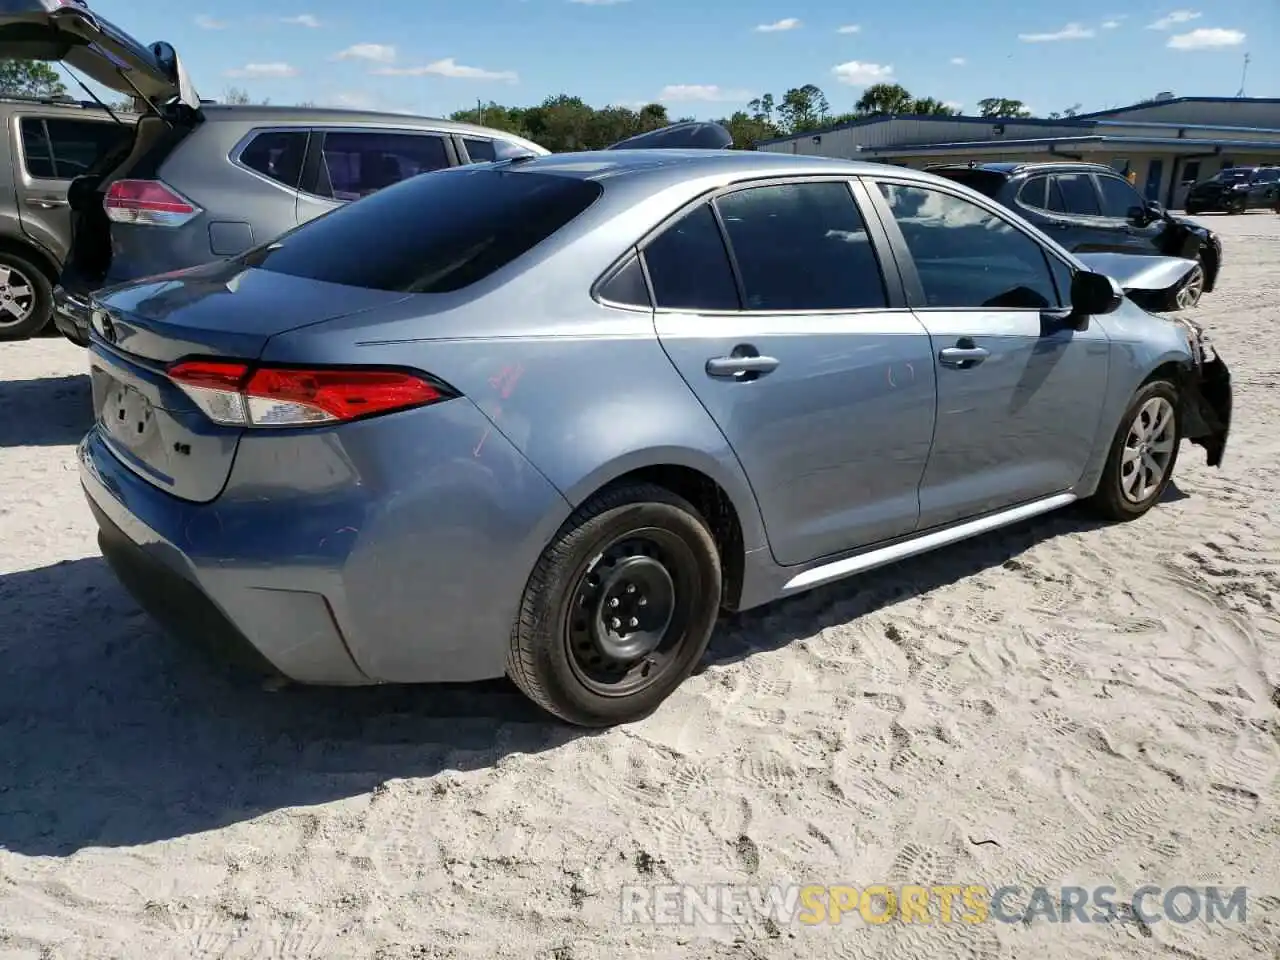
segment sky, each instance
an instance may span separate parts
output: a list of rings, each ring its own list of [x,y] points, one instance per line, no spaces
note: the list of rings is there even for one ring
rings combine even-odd
[[[168,0],[89,0],[93,9],[145,43],[164,39],[175,46],[202,97],[218,99],[233,85],[272,102],[375,108],[440,116],[489,100],[508,105],[532,105],[555,93],[573,93],[595,106],[665,102],[673,116],[719,117],[759,95],[813,82],[825,92],[833,113],[846,112],[870,82],[899,82],[916,96],[932,96],[972,113],[983,97],[1019,98],[1038,115],[1075,106],[1087,111],[1133,103],[1167,90],[1178,96],[1234,96],[1240,88],[1244,55],[1250,53],[1246,95],[1280,98],[1280,1],[1254,0],[1186,6],[1089,0],[1065,4],[1044,0],[901,0],[889,4],[802,0],[436,0],[200,0],[179,6]]]

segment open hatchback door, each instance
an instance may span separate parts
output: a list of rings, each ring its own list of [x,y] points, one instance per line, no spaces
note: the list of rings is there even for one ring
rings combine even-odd
[[[200,100],[173,47],[167,43],[143,44],[91,11],[81,0],[0,0],[0,59],[53,61],[62,63],[102,85],[125,96],[145,100],[157,113],[164,106],[179,103],[199,112]]]

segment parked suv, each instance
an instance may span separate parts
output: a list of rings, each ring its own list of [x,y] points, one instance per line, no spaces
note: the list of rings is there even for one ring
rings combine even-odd
[[[1145,199],[1124,177],[1108,166],[1080,162],[992,163],[934,165],[925,168],[930,172],[974,188],[1021,215],[1073,253],[1109,253],[1170,256],[1195,260],[1198,267],[1182,275],[1174,288],[1161,292],[1160,302],[1143,304],[1157,310],[1194,307],[1202,293],[1214,290],[1221,263],[1221,242],[1212,231],[1189,219],[1170,215],[1160,204]]]
[[[70,182],[87,171],[100,156],[131,138],[135,116],[112,114],[96,104],[61,98],[51,99],[0,97],[0,118],[5,132],[0,142],[0,161],[10,174],[0,178],[0,339],[17,339],[33,335],[47,326],[53,311],[53,289],[70,249],[72,230],[67,194]]]
[[[219,105],[200,100],[173,48],[166,43],[142,44],[95,14],[79,0],[9,0],[0,7],[0,58],[58,60],[106,87],[135,98],[141,116],[115,148],[76,169],[81,175],[57,201],[70,235],[42,278],[62,276],[54,295],[56,325],[70,339],[84,346],[88,335],[88,295],[97,288],[233,256],[321,214],[415,174],[461,164],[548,153],[544,148],[511,134],[467,124],[393,114],[315,108]]]
[[[1211,178],[1194,184],[1188,192],[1185,206],[1188,214],[1216,211],[1231,213],[1242,213],[1249,209],[1268,208],[1280,212],[1280,167],[1235,167],[1225,168]]]

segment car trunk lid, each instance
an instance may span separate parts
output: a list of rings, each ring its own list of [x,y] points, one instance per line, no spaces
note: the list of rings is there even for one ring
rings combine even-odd
[[[0,59],[57,61],[62,63],[110,89],[130,97],[142,98],[157,113],[162,105],[178,102],[198,112],[200,99],[173,47],[163,42],[144,44],[92,11],[82,0],[0,0]]]
[[[302,326],[370,310],[405,299],[403,294],[324,283],[221,262],[101,293],[93,300],[91,366],[94,409],[101,433],[122,462],[140,476],[179,498],[203,503],[216,498],[227,481],[243,428],[217,425],[168,377],[167,370],[177,360],[198,357],[254,362],[272,336]]]

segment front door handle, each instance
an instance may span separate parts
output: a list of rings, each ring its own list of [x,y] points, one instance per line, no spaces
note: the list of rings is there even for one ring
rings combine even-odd
[[[740,380],[753,380],[771,372],[780,364],[776,358],[760,355],[751,345],[738,345],[731,355],[708,359],[705,365],[707,375],[716,378]]]
[[[939,362],[945,366],[960,369],[968,369],[979,364],[989,357],[990,353],[984,348],[973,346],[956,346],[942,349],[938,354]]]
[[[30,205],[44,209],[51,209],[61,207],[65,207],[69,205],[67,200],[58,198],[28,198],[26,202]]]

